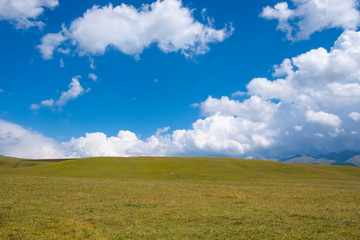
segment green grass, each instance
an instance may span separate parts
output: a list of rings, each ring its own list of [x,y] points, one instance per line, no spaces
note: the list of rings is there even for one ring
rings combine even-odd
[[[360,239],[360,168],[351,167],[289,164],[266,161],[228,159],[139,157],[135,158],[95,158],[60,161],[34,161],[0,157],[0,239],[172,239]]]

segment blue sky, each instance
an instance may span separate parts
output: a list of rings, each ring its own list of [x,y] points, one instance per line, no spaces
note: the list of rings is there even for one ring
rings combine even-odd
[[[276,159],[299,153],[312,154],[346,150],[359,150],[360,130],[360,42],[358,0],[338,1],[245,1],[164,0],[160,1],[88,1],[46,0],[41,1],[3,0],[0,4],[0,30],[2,34],[0,51],[0,154],[13,156],[34,158],[65,157],[154,155],[177,156],[219,156]]]

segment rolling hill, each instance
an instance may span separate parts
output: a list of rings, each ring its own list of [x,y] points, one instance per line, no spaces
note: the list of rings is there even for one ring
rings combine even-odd
[[[77,159],[41,160],[33,160],[14,158],[0,157],[0,173],[12,175],[47,176],[81,177],[102,178],[113,178],[127,180],[135,179],[140,180],[208,180],[253,181],[288,181],[302,179],[344,179],[360,177],[360,169],[340,166],[324,166],[293,164],[289,164],[271,161],[253,160],[222,158],[179,158],[157,157],[135,157],[127,158],[105,157]]]
[[[360,239],[360,200],[360,168],[345,166],[292,164],[268,161],[216,158],[174,158],[152,157],[114,158],[105,157],[81,159],[35,160],[0,157],[0,240],[24,239],[31,240],[66,239],[112,240],[129,239],[172,239],[176,240],[193,239],[227,239],[232,240],[259,239]]]

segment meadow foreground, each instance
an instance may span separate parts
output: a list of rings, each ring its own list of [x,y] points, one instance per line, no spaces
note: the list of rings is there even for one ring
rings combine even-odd
[[[0,157],[0,239],[172,239],[360,239],[360,168],[332,166],[296,165],[273,162],[233,159],[180,158],[158,158],[154,157],[124,158],[96,158],[59,161],[37,161]]]

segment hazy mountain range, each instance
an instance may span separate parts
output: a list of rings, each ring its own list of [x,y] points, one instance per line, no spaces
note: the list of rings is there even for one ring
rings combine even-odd
[[[314,156],[310,156],[299,154],[290,157],[285,159],[280,160],[281,162],[292,163],[318,164],[332,165],[336,165],[355,166],[360,167],[360,152],[350,151],[343,151],[339,153],[332,152],[332,153],[318,155]]]

